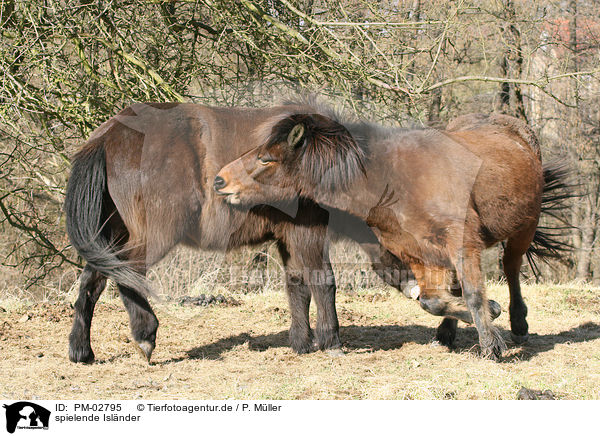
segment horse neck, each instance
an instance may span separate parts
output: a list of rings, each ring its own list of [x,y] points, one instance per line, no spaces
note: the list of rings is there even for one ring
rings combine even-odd
[[[359,177],[354,181],[345,189],[337,189],[331,190],[320,187],[315,187],[308,191],[303,192],[305,195],[312,198],[318,203],[324,206],[337,209],[348,213],[365,220],[374,206],[379,203],[383,191],[386,190],[386,180],[384,175],[388,173],[389,162],[387,162],[385,155],[378,153],[374,153],[365,163],[366,174]]]
[[[360,201],[354,193],[352,187],[344,191],[330,192],[317,191],[314,195],[314,200],[319,204],[328,208],[336,209],[358,217],[365,220],[368,214],[369,208],[366,202]]]

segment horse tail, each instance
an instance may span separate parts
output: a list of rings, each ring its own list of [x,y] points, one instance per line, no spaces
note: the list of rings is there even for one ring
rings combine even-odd
[[[567,201],[580,195],[573,191],[577,187],[568,181],[571,177],[571,172],[566,163],[559,161],[544,164],[543,169],[544,186],[542,196],[541,215],[552,218],[558,225],[538,226],[531,245],[526,253],[527,259],[536,278],[539,276],[539,269],[536,264],[536,259],[547,261],[551,259],[561,259],[565,253],[571,251],[573,247],[564,240],[568,231],[574,228],[560,213],[569,207]]]
[[[107,187],[106,164],[105,150],[101,138],[92,140],[73,158],[71,174],[67,185],[64,209],[66,216],[66,226],[68,235],[73,246],[90,267],[123,286],[130,288],[145,297],[153,294],[146,277],[135,270],[132,263],[119,257],[123,250],[117,249],[108,221],[116,211]]]

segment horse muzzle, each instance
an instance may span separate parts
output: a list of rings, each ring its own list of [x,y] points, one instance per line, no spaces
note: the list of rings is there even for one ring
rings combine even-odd
[[[229,184],[220,176],[216,176],[213,183],[213,187],[217,195],[223,197],[226,202],[230,204],[240,204],[239,191],[236,187]]]

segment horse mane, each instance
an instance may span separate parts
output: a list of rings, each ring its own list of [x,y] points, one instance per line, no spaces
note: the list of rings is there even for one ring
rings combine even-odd
[[[340,111],[334,108],[329,104],[322,101],[316,94],[310,93],[306,93],[282,100],[278,104],[284,109],[276,115],[256,127],[252,133],[255,143],[260,144],[264,144],[269,141],[276,125],[283,120],[295,114],[318,114],[328,118],[340,124],[345,124],[352,123],[356,121]],[[356,141],[361,139],[355,137]]]
[[[320,98],[318,94],[310,93],[305,93],[282,101],[282,106],[288,106],[305,107],[309,109],[307,113],[319,114],[341,124],[346,124],[357,121],[347,114],[327,103]]]
[[[304,133],[301,153],[287,164],[298,177],[305,180],[313,187],[319,187],[329,191],[346,190],[360,175],[366,175],[365,165],[366,151],[362,141],[357,141],[346,127],[338,121],[320,113],[294,113],[276,122],[266,143],[267,147],[277,143],[286,142],[291,129],[298,124],[304,124]]]

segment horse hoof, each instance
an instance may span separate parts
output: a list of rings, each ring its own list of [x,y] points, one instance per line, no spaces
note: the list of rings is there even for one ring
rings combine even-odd
[[[529,335],[528,333],[524,335],[517,335],[511,332],[511,337],[512,341],[516,344],[522,344],[528,341],[529,337]]]
[[[69,358],[73,363],[79,363],[90,364],[94,362],[95,358],[94,354],[91,348],[87,349],[77,349],[69,348]]]
[[[496,328],[493,328],[490,332],[489,336],[484,340],[480,342],[481,353],[483,357],[488,358],[495,361],[499,361],[504,353],[507,349],[506,343]]]
[[[300,355],[312,353],[318,350],[319,350],[319,346],[315,340],[309,340],[299,344],[297,343],[291,343],[291,347],[293,351]]]
[[[494,348],[483,349],[481,354],[484,359],[487,359],[492,360],[496,362],[499,362],[502,356],[503,352],[501,347],[492,347]]]
[[[317,331],[317,334],[313,341],[313,351],[324,350],[333,350],[341,348],[341,342],[338,335],[337,330],[332,329],[330,330]]]
[[[146,341],[139,342],[133,341],[133,342],[141,356],[146,359],[149,364],[150,362],[151,356],[155,346],[153,343]]]
[[[326,352],[329,356],[334,357],[340,357],[345,356],[345,354],[342,349],[338,348],[334,349],[327,349]]]
[[[489,300],[489,308],[492,319],[493,320],[495,319],[501,314],[502,310],[500,304],[493,300]]]
[[[309,354],[314,352],[319,349],[312,346],[308,346],[310,347],[294,348],[293,349],[298,355]]]

